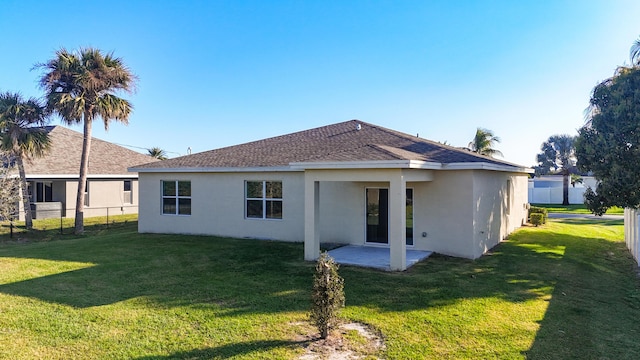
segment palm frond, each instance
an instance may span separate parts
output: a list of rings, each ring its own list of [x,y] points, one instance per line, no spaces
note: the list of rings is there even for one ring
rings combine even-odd
[[[637,39],[633,44],[630,50],[630,58],[633,66],[640,66],[640,39]]]
[[[492,157],[497,155],[502,156],[504,155],[498,150],[494,148],[494,144],[500,142],[500,138],[494,135],[494,133],[490,130],[481,128],[477,128],[477,130],[473,140],[469,143],[468,147],[474,152],[483,155]]]

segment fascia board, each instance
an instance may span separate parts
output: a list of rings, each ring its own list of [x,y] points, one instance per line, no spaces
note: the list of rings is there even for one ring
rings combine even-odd
[[[149,173],[232,173],[255,172],[295,172],[302,171],[288,167],[224,167],[226,168],[218,167],[209,167],[187,168],[128,168],[128,172]]]
[[[76,174],[26,174],[26,179],[78,179],[80,175]],[[128,179],[133,178],[138,178],[137,174],[127,173],[123,174],[91,174],[87,175],[88,180],[94,178],[109,179],[124,178]]]
[[[403,168],[426,169],[440,169],[442,165],[440,163],[419,161],[415,160],[384,160],[380,161],[355,161],[333,162],[306,162],[290,163],[291,168],[300,170],[313,169],[394,169]]]
[[[503,165],[480,162],[469,162],[465,163],[455,163],[447,164],[442,167],[442,170],[487,170],[509,172],[517,172],[531,174],[529,173],[534,173],[534,169],[523,167],[517,166]]]

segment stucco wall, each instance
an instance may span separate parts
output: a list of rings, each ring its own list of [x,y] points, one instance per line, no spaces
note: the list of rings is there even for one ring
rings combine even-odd
[[[244,238],[261,238],[300,242],[304,240],[304,172],[271,172],[267,173],[199,173],[190,174],[158,173],[140,173],[140,199],[139,232],[205,234]],[[527,176],[493,171],[460,170],[434,172],[432,181],[407,182],[407,188],[413,188],[414,198],[414,249],[433,251],[453,256],[476,258],[495,245],[526,219]],[[320,205],[320,242],[348,243],[361,245],[365,243],[365,189],[369,187],[389,187],[389,182],[337,181],[320,181],[319,191]],[[246,180],[275,180],[283,182],[283,220],[245,219],[245,192],[244,185]],[[192,214],[188,216],[161,215],[161,180],[190,180],[192,193]],[[512,188],[510,214],[506,213],[506,193],[507,179],[511,179]]]
[[[88,206],[84,206],[84,217],[104,216],[107,215],[107,209],[109,215],[132,214],[138,213],[138,191],[139,187],[137,179],[129,179],[132,183],[132,203],[125,203],[123,187],[123,179],[89,179]],[[70,180],[65,183],[66,191],[65,197],[66,217],[75,217],[75,212],[77,192],[77,180]]]
[[[474,171],[473,196],[474,202],[473,235],[474,241],[472,258],[477,258],[496,245],[510,233],[526,222],[527,214],[526,206],[528,194],[527,190],[528,186],[526,175],[491,171]]]
[[[433,251],[448,255],[463,257],[471,257],[470,248],[472,240],[472,229],[473,209],[471,201],[473,193],[473,184],[472,171],[437,171],[432,182],[409,183],[407,187],[414,187],[414,241],[416,249]],[[422,237],[422,232],[426,232],[426,237]]]
[[[271,172],[269,173],[223,173],[209,174],[195,173],[191,174],[157,173],[140,173],[139,178],[140,183],[139,232],[168,233],[207,234],[223,236],[274,239],[288,241],[304,241],[304,175],[300,172]],[[245,184],[246,180],[265,180],[282,181],[283,191],[283,219],[245,219]],[[191,216],[172,215],[163,215],[161,209],[161,180],[190,180],[192,196],[191,203]]]
[[[344,243],[362,245],[365,241],[365,186],[380,186],[375,183],[345,182],[339,182],[325,181],[320,183],[320,236],[321,242]],[[384,186],[388,187],[387,183]]]

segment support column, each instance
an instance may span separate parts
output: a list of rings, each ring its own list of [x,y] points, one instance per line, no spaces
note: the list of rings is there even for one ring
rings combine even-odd
[[[398,173],[393,175],[390,181],[389,202],[389,234],[390,256],[390,268],[394,271],[402,271],[406,270],[406,183],[401,169]]]
[[[305,196],[304,200],[305,212],[304,216],[305,222],[304,255],[304,259],[308,261],[318,260],[320,253],[319,224],[320,220],[319,205],[319,181],[315,181],[310,175],[305,174]]]

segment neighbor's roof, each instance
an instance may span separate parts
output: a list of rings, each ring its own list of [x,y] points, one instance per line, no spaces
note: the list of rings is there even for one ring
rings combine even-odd
[[[204,169],[258,168],[289,167],[296,164],[325,163],[338,163],[400,161],[415,161],[440,165],[451,164],[486,164],[505,169],[510,168],[517,171],[526,171],[525,167],[477,154],[470,151],[445,145],[357,120],[352,120],[344,122],[243,144],[217,149],[134,167],[131,171],[158,171],[165,168],[170,171]]]
[[[83,134],[61,126],[48,126],[44,127],[49,134],[51,143],[50,151],[44,157],[32,159],[24,162],[27,178],[42,177],[78,177],[82,150]],[[138,164],[156,161],[154,158],[128,149],[121,146],[92,137],[90,153],[88,174],[96,176],[101,175],[119,175],[130,178],[133,175],[126,170],[130,167]]]

